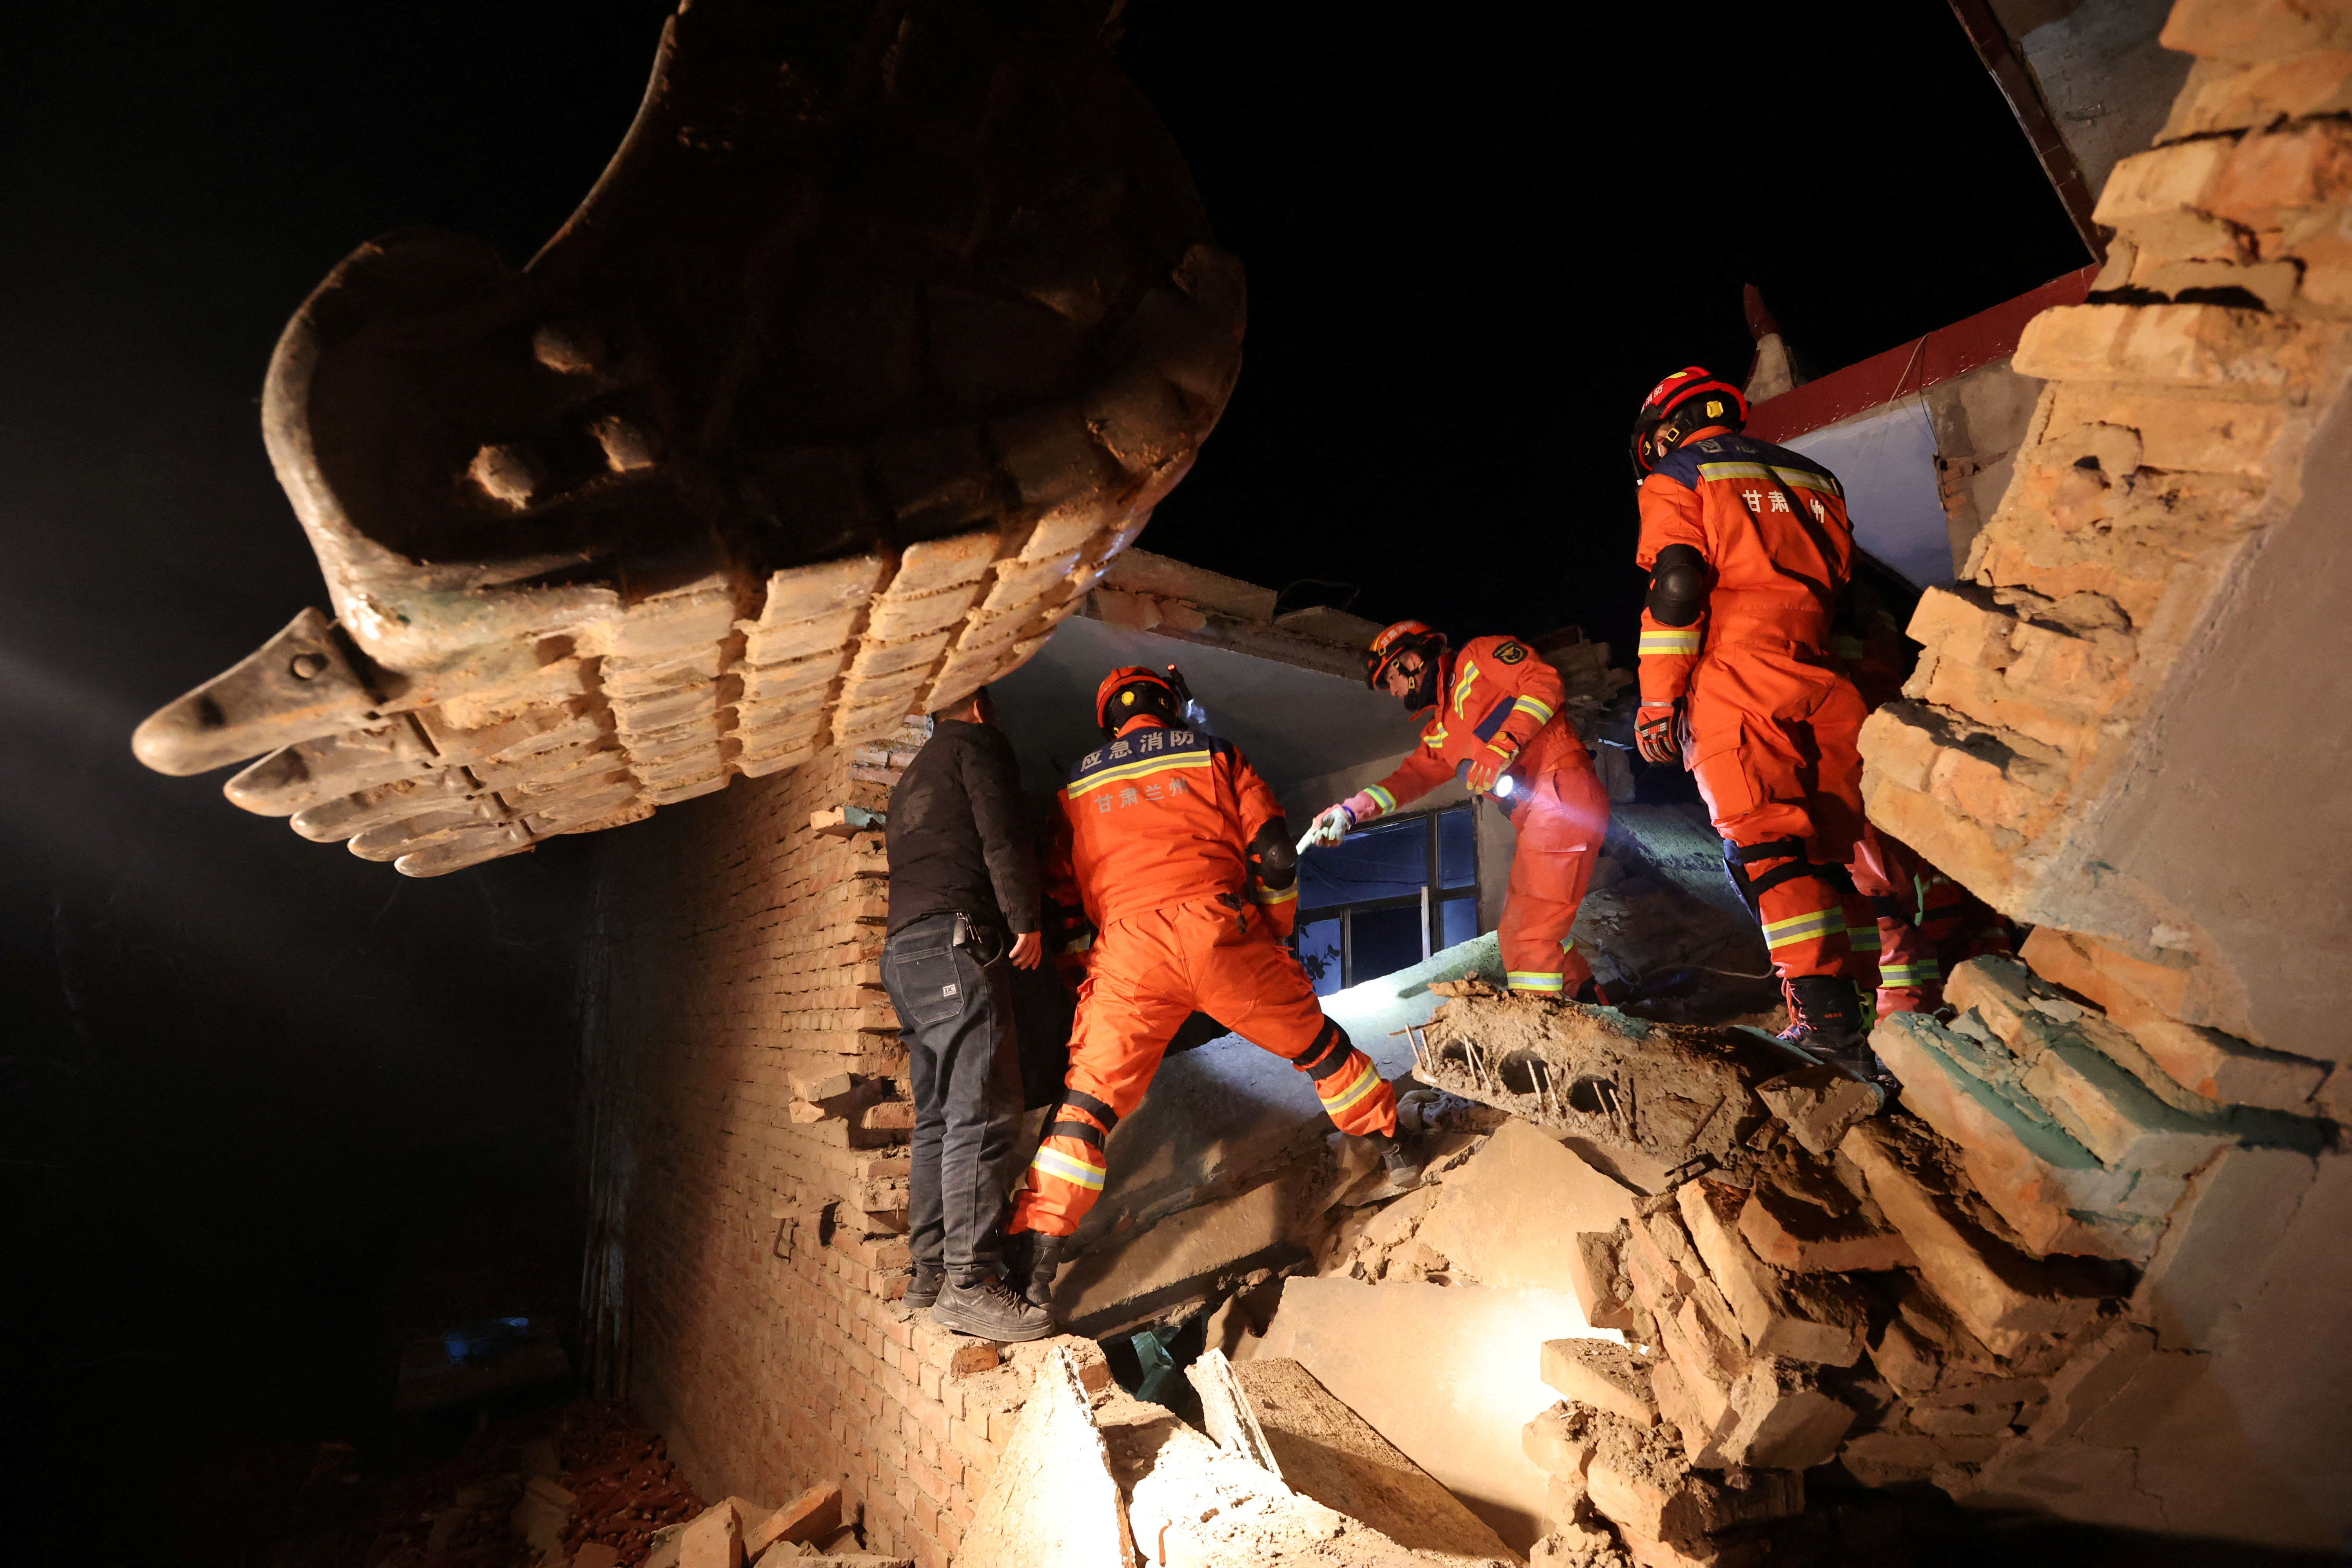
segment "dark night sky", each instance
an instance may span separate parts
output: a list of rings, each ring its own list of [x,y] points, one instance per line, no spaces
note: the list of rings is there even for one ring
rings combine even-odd
[[[0,1403],[50,1426],[42,1475],[77,1490],[135,1460],[142,1482],[251,1444],[360,1433],[381,1395],[383,1345],[460,1316],[567,1305],[570,983],[594,846],[585,842],[417,884],[226,806],[210,780],[168,781],[136,767],[126,737],[146,711],[244,655],[322,592],[307,546],[267,468],[255,403],[284,318],[334,262],[371,235],[420,222],[483,235],[521,260],[583,195],[633,113],[666,6],[654,1],[344,4],[29,8],[9,21],[0,184]],[[1694,360],[1745,369],[1739,285],[1759,282],[1803,355],[1832,369],[2080,265],[2060,209],[1941,4],[1422,11],[1138,0],[1122,54],[1189,153],[1222,241],[1252,268],[1249,363],[1223,426],[1144,541],[1150,548],[1275,586],[1308,575],[1362,583],[1361,614],[1532,634],[1573,620],[1622,639],[1637,590],[1622,440],[1633,403],[1662,373]],[[207,1543],[259,1527],[221,1515],[201,1528]]]

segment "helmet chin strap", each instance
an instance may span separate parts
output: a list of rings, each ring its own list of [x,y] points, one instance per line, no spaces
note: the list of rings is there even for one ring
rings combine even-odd
[[[1412,679],[1412,684],[1401,700],[1407,713],[1416,713],[1436,706],[1441,675],[1439,660],[1424,658],[1421,669]]]

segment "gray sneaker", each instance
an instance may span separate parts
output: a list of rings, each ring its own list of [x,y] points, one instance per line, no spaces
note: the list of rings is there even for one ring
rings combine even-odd
[[[1055,1331],[1052,1317],[1047,1310],[1032,1302],[1002,1280],[992,1278],[977,1284],[946,1283],[930,1312],[931,1321],[942,1327],[992,1342],[1009,1343],[1037,1340]]]

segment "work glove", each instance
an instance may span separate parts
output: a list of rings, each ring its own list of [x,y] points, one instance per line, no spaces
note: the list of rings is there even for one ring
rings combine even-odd
[[[1515,759],[1516,748],[1498,742],[1489,742],[1480,754],[1467,763],[1463,781],[1468,792],[1475,796],[1484,795],[1493,790],[1498,778]]]
[[[1682,765],[1682,752],[1676,733],[1677,709],[1674,703],[1644,703],[1638,708],[1635,719],[1635,736],[1638,749],[1643,760],[1654,764]]]
[[[1333,805],[1317,816],[1297,847],[1302,850],[1311,846],[1335,846],[1340,843],[1345,834],[1356,826],[1356,817],[1344,805]]]

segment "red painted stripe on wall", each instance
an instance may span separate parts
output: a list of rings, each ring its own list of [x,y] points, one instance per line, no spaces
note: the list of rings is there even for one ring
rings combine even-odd
[[[1754,405],[1744,431],[1760,439],[1780,442],[1830,425],[2011,355],[2027,323],[2044,310],[2084,301],[2099,269],[2091,265],[1946,327]]]

